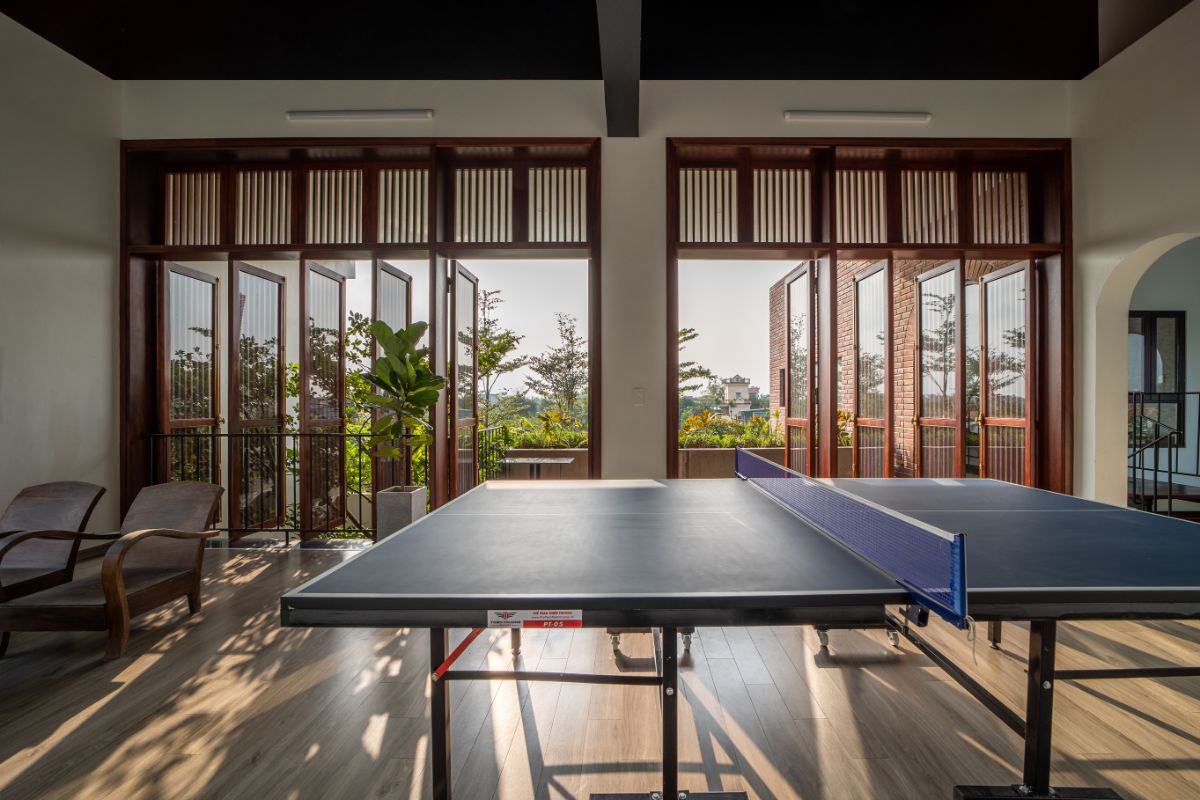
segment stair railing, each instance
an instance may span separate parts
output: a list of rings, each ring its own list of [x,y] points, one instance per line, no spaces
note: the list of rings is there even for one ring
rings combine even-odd
[[[1163,471],[1160,454],[1165,446],[1166,452],[1166,474],[1167,506],[1166,515],[1174,516],[1174,480],[1179,450],[1183,440],[1181,431],[1156,419],[1138,414],[1131,418],[1131,439],[1129,461],[1132,480],[1131,499],[1136,506],[1144,510],[1160,513],[1158,507],[1160,475]],[[1146,494],[1146,471],[1152,472],[1153,492]],[[1141,441],[1141,432],[1152,425],[1154,432],[1148,441]],[[1151,465],[1147,467],[1146,456],[1148,452],[1153,454]]]

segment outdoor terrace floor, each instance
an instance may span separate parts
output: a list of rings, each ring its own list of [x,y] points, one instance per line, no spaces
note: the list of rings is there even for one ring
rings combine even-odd
[[[16,634],[0,669],[0,798],[33,798],[417,798],[429,795],[426,632],[279,628],[278,596],[348,555],[342,551],[210,551],[206,554],[205,610],[188,620],[179,602],[136,623],[128,657],[104,662],[104,634]],[[682,785],[690,789],[741,789],[758,798],[949,798],[953,783],[1013,783],[1021,756],[1020,741],[910,646],[893,650],[880,632],[832,632],[832,654],[821,654],[811,629],[702,629],[682,667],[681,743]],[[457,798],[587,798],[590,792],[646,790],[657,786],[659,723],[655,692],[641,687],[495,683],[453,684],[454,787]],[[1061,687],[1056,697],[1055,782],[1061,785],[1111,785],[1127,797],[1200,797],[1200,678],[1156,681],[1097,681]],[[1060,666],[1195,664],[1200,658],[1200,623],[1118,623],[1060,625]],[[523,667],[610,672],[618,668],[603,630],[526,635]],[[1017,708],[1023,703],[1025,631],[1008,624],[1003,651],[979,644],[974,672]],[[498,633],[478,639],[460,663],[506,665],[507,637]],[[968,666],[972,649],[961,635],[939,628],[934,637]],[[634,667],[648,667],[649,637],[633,635],[623,641]]]

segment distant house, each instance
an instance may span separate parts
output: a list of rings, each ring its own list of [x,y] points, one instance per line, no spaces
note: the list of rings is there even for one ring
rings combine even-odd
[[[736,374],[731,377],[722,381],[724,388],[724,400],[722,408],[722,413],[732,418],[744,421],[751,416],[752,396],[750,380],[740,375]],[[754,387],[754,395],[757,395],[758,387]]]

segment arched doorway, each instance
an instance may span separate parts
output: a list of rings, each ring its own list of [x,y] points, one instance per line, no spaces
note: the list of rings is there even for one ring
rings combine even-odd
[[[1200,233],[1180,233],[1161,237],[1139,247],[1118,261],[1099,283],[1091,314],[1085,314],[1077,331],[1079,382],[1086,389],[1077,396],[1077,430],[1087,433],[1080,437],[1076,458],[1079,493],[1102,501],[1125,505],[1127,492],[1128,398],[1129,377],[1127,364],[1120,354],[1127,352],[1128,321],[1131,301],[1138,283],[1153,265],[1177,247],[1200,237]],[[1080,292],[1081,299],[1087,302],[1087,292]]]

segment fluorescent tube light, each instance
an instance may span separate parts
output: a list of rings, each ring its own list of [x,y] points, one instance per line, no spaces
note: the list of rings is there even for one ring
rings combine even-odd
[[[346,110],[292,110],[286,112],[286,120],[291,121],[356,121],[379,120],[428,120],[434,118],[434,109],[348,109]]]
[[[865,122],[894,123],[912,123],[923,124],[932,121],[932,114],[927,111],[865,111],[843,110],[785,110],[783,114],[785,121],[798,122],[848,123]]]

